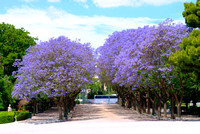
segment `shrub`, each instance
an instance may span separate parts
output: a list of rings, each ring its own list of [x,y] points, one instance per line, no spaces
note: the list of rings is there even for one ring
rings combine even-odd
[[[78,100],[76,100],[76,104],[80,104],[80,101]]]
[[[25,111],[9,111],[11,112],[5,111],[1,111],[0,114],[0,124],[8,123],[13,122],[16,120],[17,121],[25,120],[25,119],[29,118],[29,112]]]
[[[29,118],[29,112],[25,111],[16,111],[15,114],[15,120],[18,121],[24,120]]]
[[[3,111],[4,112],[0,112],[0,124],[8,123],[13,122],[15,121],[14,116],[15,118],[15,112],[11,112]]]

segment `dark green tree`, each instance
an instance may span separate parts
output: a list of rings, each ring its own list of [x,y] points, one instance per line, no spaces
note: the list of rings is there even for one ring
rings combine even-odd
[[[4,79],[2,79],[4,78],[0,79],[0,110],[6,110],[7,107],[9,103],[9,95],[6,88]]]
[[[183,39],[181,44],[179,44],[181,49],[182,50],[177,50],[169,59],[171,62],[182,70],[182,72],[193,72],[193,71],[197,74],[199,74],[200,72],[200,30],[193,30],[193,32],[189,34],[189,38],[185,38]],[[199,78],[200,74],[198,77]]]
[[[3,66],[1,61],[0,64],[0,79],[3,75]],[[0,61],[4,60],[3,59],[3,57],[1,53],[0,54]]]
[[[182,73],[190,73],[190,79],[192,75],[196,77],[193,78],[193,80],[190,80],[189,87],[188,89],[188,84],[186,84],[187,89],[185,90],[186,94],[189,94],[188,97],[190,96],[193,101],[194,105],[194,114],[196,111],[196,103],[199,99],[199,95],[195,95],[199,93],[200,89],[200,30],[193,30],[189,35],[189,37],[183,39],[181,44],[179,44],[179,45],[181,49],[176,51],[173,55],[169,57],[170,62],[176,66],[180,69]],[[188,101],[190,100],[186,100],[186,103],[190,102]]]
[[[0,26],[0,74],[2,78],[2,75],[8,75],[8,76],[12,75],[12,72],[16,70],[17,70],[17,68],[12,66],[15,59],[21,59],[25,54],[25,50],[31,46],[37,45],[36,44],[35,40],[37,39],[30,36],[29,37],[29,32],[25,31],[25,29],[24,28],[18,29],[15,28],[15,26],[9,24],[1,23]]]
[[[192,3],[193,2],[188,3],[184,3],[185,10],[182,12],[184,13],[182,13],[185,18],[185,21],[188,27],[199,28],[200,28],[200,0],[197,0],[196,4]]]
[[[36,44],[35,40],[37,39],[30,36],[29,37],[29,32],[25,31],[26,30],[22,28],[20,29],[16,29],[15,26],[9,24],[1,23],[0,26],[0,110],[6,110],[8,106],[8,104],[14,104],[14,102],[15,100],[11,98],[11,93],[13,89],[14,81],[15,81],[12,76],[12,72],[17,70],[17,67],[14,67],[12,66],[15,59],[22,59],[26,52],[24,51],[31,46],[37,45]]]

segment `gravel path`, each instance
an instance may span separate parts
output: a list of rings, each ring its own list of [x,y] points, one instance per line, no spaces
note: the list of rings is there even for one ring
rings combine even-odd
[[[94,121],[109,121],[107,122],[114,121],[122,121],[120,122],[127,121],[153,121],[158,120],[149,116],[139,114],[136,112],[129,109],[125,109],[117,104],[105,105],[107,104],[78,104],[80,105],[76,105],[76,106],[72,112],[72,118],[68,121],[81,121],[85,120]],[[43,124],[47,124],[52,123],[63,122],[67,120],[63,120],[63,121],[58,120],[58,111],[57,107],[53,107],[43,113],[41,113],[37,114],[30,119],[29,119],[22,121],[18,121],[21,123],[36,124],[34,125]]]
[[[154,116],[142,114],[138,114],[137,112],[130,109],[126,109],[117,104],[109,104],[111,105],[103,104],[79,104],[73,109],[75,110],[71,112],[72,114],[72,118],[69,120],[61,120],[63,121],[58,120],[58,111],[57,107],[53,107],[43,113],[41,113],[37,114],[30,119],[25,120],[23,121],[19,121],[19,123],[25,123],[38,125],[39,124],[45,124],[62,122],[77,121],[86,121],[105,122],[123,122],[146,121],[158,121],[158,119]],[[183,116],[181,120],[184,121],[200,121],[200,117],[195,117]]]
[[[81,120],[94,120],[103,121],[101,120],[108,121],[154,121],[158,119],[152,118],[152,117],[141,114],[139,114],[135,111],[128,109],[126,109],[122,107],[117,104],[105,105],[107,104],[86,104],[82,105],[77,105],[74,112],[73,111],[72,121]]]

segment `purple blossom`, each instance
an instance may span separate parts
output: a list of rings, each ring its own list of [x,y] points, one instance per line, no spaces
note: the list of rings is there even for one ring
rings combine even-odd
[[[120,32],[115,32],[111,35],[109,37],[106,41],[104,45],[97,49],[97,52],[99,56],[97,61],[98,65],[98,72],[100,79],[108,84],[119,84],[120,86],[124,86],[129,87],[134,85],[134,88],[137,88],[138,86],[146,81],[146,83],[151,83],[149,77],[155,75],[153,76],[158,76],[158,71],[163,72],[159,75],[165,75],[164,72],[171,71],[171,67],[165,67],[166,63],[164,57],[168,58],[173,52],[179,49],[179,45],[184,37],[188,37],[188,31],[186,26],[182,24],[175,24],[171,19],[167,19],[162,23],[161,23],[156,26],[146,26],[142,28],[134,29],[124,30]],[[148,73],[150,75],[144,75]],[[143,76],[148,76],[147,78]]]
[[[17,79],[17,83],[15,84],[14,89],[11,96],[15,96],[18,98],[22,98],[27,97],[31,98],[36,96],[37,94],[41,94],[41,95],[45,94],[50,97],[51,96],[61,96],[65,94],[71,90],[71,89],[78,90],[83,86],[91,81],[91,79],[94,75],[95,71],[95,59],[93,53],[93,49],[87,44],[82,44],[76,41],[72,41],[64,36],[61,36],[57,38],[52,38],[47,42],[41,42],[35,46],[28,48],[26,54],[21,61],[17,60],[13,65],[20,65],[18,71],[13,73]]]

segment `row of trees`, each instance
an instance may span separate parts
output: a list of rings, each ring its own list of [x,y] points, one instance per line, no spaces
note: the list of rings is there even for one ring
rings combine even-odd
[[[99,54],[98,62],[99,74],[100,79],[108,85],[113,87],[118,93],[125,105],[128,106],[132,105],[134,109],[137,109],[139,113],[145,112],[150,113],[150,107],[154,108],[156,101],[157,103],[157,114],[160,118],[162,103],[164,108],[164,118],[167,118],[167,102],[171,101],[171,118],[175,118],[174,113],[174,107],[176,101],[178,118],[181,116],[181,105],[183,101],[184,93],[185,92],[193,93],[190,91],[193,90],[195,82],[200,79],[198,77],[194,70],[199,70],[199,66],[194,66],[194,61],[189,57],[187,52],[182,52],[188,48],[184,48],[189,44],[189,39],[185,37],[194,38],[197,34],[198,30],[193,32],[189,35],[190,29],[182,24],[175,24],[172,20],[168,19],[156,26],[146,26],[142,28],[125,30],[120,32],[114,32],[106,41],[104,45],[97,50]],[[199,64],[199,50],[193,51],[195,47],[200,46],[199,35],[195,41],[197,42],[190,42],[190,44],[193,44],[190,51],[195,58],[197,64]],[[191,71],[184,71],[182,67],[187,67]],[[152,114],[156,113],[153,108]]]
[[[192,99],[195,107],[198,100],[199,100],[200,88],[199,68],[200,68],[199,60],[200,56],[200,33],[199,29],[193,30],[193,28],[200,28],[200,17],[199,12],[200,4],[200,0],[197,0],[196,4],[192,3],[184,3],[185,9],[183,13],[188,27],[181,24],[176,24],[168,19],[162,23],[161,23],[156,26],[146,26],[142,28],[125,30],[120,32],[114,32],[106,41],[104,45],[96,51],[100,55],[98,59],[99,76],[102,81],[111,86],[117,91],[123,102],[128,102],[124,105],[131,105],[140,112],[145,112],[150,113],[150,107],[153,108],[152,114],[154,114],[154,106],[157,101],[157,113],[160,118],[161,114],[161,107],[163,104],[164,110],[164,117],[167,117],[167,102],[171,101],[171,118],[175,118],[174,113],[174,107],[176,102],[178,118],[181,116],[181,105],[184,99],[186,106]]]

